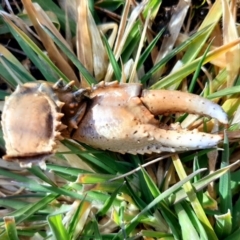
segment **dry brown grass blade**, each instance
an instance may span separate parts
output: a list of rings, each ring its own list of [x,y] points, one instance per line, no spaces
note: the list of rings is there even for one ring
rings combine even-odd
[[[214,150],[212,151],[207,154],[208,158],[209,172],[212,173],[215,171],[216,171],[216,163],[218,156],[218,151],[216,150]],[[210,196],[215,199],[216,197],[216,193],[215,182],[212,182],[208,185],[208,189],[207,190]]]
[[[213,42],[215,46],[218,45],[226,44],[233,41],[237,39],[238,37],[237,29],[235,23],[235,8],[233,8],[227,3],[230,1],[224,0],[218,0],[214,5],[217,3],[218,8],[211,9],[212,14],[210,15],[215,15],[219,13],[219,11],[223,12],[222,25],[222,32],[220,32],[220,27],[219,27],[211,34],[214,38],[214,42]],[[236,46],[230,50],[223,55],[217,57],[212,60],[211,63],[221,68],[227,68],[228,73],[227,78],[227,85],[228,87],[232,86],[237,75],[239,71],[240,59],[240,50],[239,46]],[[215,47],[210,48],[213,49],[217,47]],[[221,6],[221,10],[219,10],[220,8]],[[217,35],[216,31],[218,31]]]
[[[77,55],[79,59],[88,70],[98,81],[102,80],[105,76],[108,64],[108,57],[100,35],[99,29],[95,22],[91,13],[88,7],[88,1],[84,0],[82,1],[78,1],[77,14],[78,12],[77,31]],[[88,86],[82,75],[81,77],[83,86]],[[100,29],[105,29],[102,25]]]
[[[41,20],[43,20],[45,24],[45,27],[46,25],[56,37],[71,51],[73,52],[71,47],[70,46],[66,41],[63,36],[52,23],[49,17],[47,16],[51,14],[55,14],[51,12],[47,15],[45,11],[37,4],[33,3],[33,5],[37,11],[39,15],[40,17],[41,15]]]
[[[42,43],[46,49],[50,58],[55,64],[68,78],[74,80],[77,84],[77,77],[74,72],[72,68],[55,45],[51,38],[47,35],[45,31],[42,29],[41,24],[51,28],[52,29],[55,27],[47,21],[46,20],[33,5],[31,0],[22,0],[22,2],[27,13],[30,19],[42,42]]]
[[[119,47],[121,40],[123,37],[126,26],[129,13],[130,9],[131,1],[129,0],[127,0],[125,4],[121,18],[120,24],[119,26],[117,35],[115,44],[114,49],[113,51],[115,55]],[[113,69],[111,65],[111,63],[108,67],[106,76],[105,77],[104,81],[108,82],[112,80],[111,79],[113,73]],[[117,57],[116,60],[118,60]]]
[[[70,166],[76,168],[82,169],[87,171],[94,172],[94,169],[93,169],[77,155],[75,154],[70,154],[71,150],[61,143],[59,143],[58,146],[58,152],[69,152],[69,154],[63,154],[63,155],[67,161]],[[85,151],[82,149],[80,149],[81,147],[79,144],[79,148],[81,151]]]
[[[63,223],[67,225],[67,226],[71,224],[72,219],[76,213],[77,209],[78,209],[80,204],[82,205],[81,207],[81,211],[78,216],[79,218],[78,225],[74,232],[74,235],[72,239],[77,239],[77,237],[83,229],[90,214],[92,210],[92,203],[85,201],[75,200],[71,206],[71,208],[67,213],[63,219]],[[80,217],[81,215],[81,219]]]
[[[198,31],[202,30],[203,29],[211,24],[212,24],[216,25],[211,34],[212,44],[214,46],[220,46],[223,44],[222,39],[222,28],[221,28],[219,20],[222,15],[223,10],[221,0],[216,0],[212,5],[209,3],[208,2],[210,10],[207,15],[204,19],[200,26],[199,25]],[[222,55],[221,57],[214,59],[211,63],[222,68],[223,68],[224,56]],[[214,50],[215,48],[216,47],[211,47],[211,50]],[[207,45],[204,47],[207,48]]]
[[[187,13],[189,8],[191,4],[191,1],[180,0],[174,12],[168,25],[168,29],[170,32],[170,36],[166,38],[163,39],[163,44],[162,42],[161,48],[156,57],[156,59],[153,59],[154,64],[156,64],[170,52],[173,48],[175,44],[181,29]],[[161,70],[156,72],[153,77],[152,80],[154,82],[158,79],[160,78],[164,69]]]
[[[171,51],[176,41],[182,27],[184,19],[185,19],[186,15],[191,3],[192,2],[188,1],[180,0],[174,12],[168,25],[168,28],[170,32],[170,36],[169,37],[164,39],[160,50],[156,59],[154,59],[152,60],[156,63],[155,64],[158,62],[167,55],[169,51]]]
[[[90,11],[88,9],[88,22],[89,30],[91,38],[92,43],[93,59],[93,63],[94,77],[99,81],[103,79],[105,75],[107,69],[108,63],[108,57],[100,35],[99,29],[98,28]]]
[[[130,69],[131,73],[130,74],[129,82],[139,82],[137,72],[137,64],[139,60],[140,56],[144,43],[148,26],[149,26],[149,22],[151,14],[151,11],[149,11],[145,22],[144,23],[144,27],[142,32],[140,42],[137,51],[136,55],[132,69]]]
[[[20,28],[37,46],[41,45],[39,43],[40,39],[38,35],[26,24],[23,20],[16,15],[6,13],[5,11],[0,11],[2,16],[3,16],[8,19],[10,20],[8,21],[14,22],[14,24]],[[37,38],[38,41],[36,41]]]
[[[77,1],[79,0],[70,0],[72,1],[66,0],[58,0],[58,2],[62,9],[64,9],[70,19],[73,19],[76,23],[77,21]]]
[[[118,32],[118,24],[113,22],[114,23],[109,22],[111,23],[106,23],[99,25],[98,26],[99,31],[103,33],[104,34],[108,33],[110,30],[111,32],[108,38],[108,43],[111,49],[112,49]]]
[[[126,1],[123,12],[121,17],[121,21],[120,23],[118,32],[115,45],[114,49],[114,53],[116,53],[117,49],[119,48],[120,42],[124,33],[126,26],[127,22],[130,9],[131,2],[130,0],[126,0]]]
[[[77,5],[77,43],[76,41],[77,54],[78,58],[80,61],[89,72],[93,75],[93,55],[92,42],[90,32],[88,26],[88,4],[87,0],[78,0]],[[88,87],[89,85],[82,75],[81,76],[81,86],[84,87]]]
[[[146,2],[144,1],[141,3],[132,11],[130,16],[129,19],[126,18],[127,14],[126,15],[125,11],[127,12],[128,11],[128,7],[125,6],[123,16],[123,24],[121,21],[120,25],[116,43],[114,49],[115,60],[119,60],[121,54],[124,47],[126,41],[132,29],[143,10],[145,6]],[[108,67],[106,75],[104,81],[108,82],[112,80],[113,70],[113,69],[110,63],[108,66]],[[129,1],[127,1],[126,4],[129,4]],[[126,23],[127,21],[127,25]],[[124,27],[125,25],[125,29]]]
[[[223,8],[223,40],[224,44],[226,44],[235,40],[238,38],[238,35],[236,27],[233,13],[230,10],[230,8],[226,0],[222,0]],[[228,73],[227,86],[229,87],[233,85],[236,78],[239,72],[240,60],[240,49],[239,45],[237,45],[225,54],[226,60],[226,65]]]
[[[218,150],[216,149],[214,149],[207,154],[208,160],[209,171],[210,173],[214,173],[216,170],[216,164],[218,157]],[[210,196],[215,199],[216,197],[216,195],[215,182],[211,182],[208,186],[208,188],[207,190]],[[214,119],[211,120],[211,121],[213,125],[211,132],[212,133],[220,132],[219,131],[219,123]],[[204,128],[203,124],[202,127],[203,128]]]

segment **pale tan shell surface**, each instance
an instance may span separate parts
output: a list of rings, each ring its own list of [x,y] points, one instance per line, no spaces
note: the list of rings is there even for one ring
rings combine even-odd
[[[55,104],[49,96],[44,93],[37,90],[38,88],[23,86],[19,86],[11,96],[6,99],[3,111],[2,122],[3,132],[6,145],[7,155],[3,156],[6,160],[27,158],[33,156],[44,155],[48,155],[53,153],[55,145],[55,135],[57,112]],[[34,86],[33,84],[29,86]]]
[[[149,135],[147,131],[148,126],[158,127],[159,123],[149,111],[142,103],[139,97],[141,93],[141,85],[121,84],[123,85],[110,86],[99,88],[90,95],[92,102],[88,109],[84,118],[81,122],[79,127],[73,136],[73,138],[79,141],[90,145],[94,147],[122,153],[128,152],[135,153],[148,152],[144,150],[148,141]]]
[[[96,148],[105,149],[116,152],[125,153],[140,154],[156,152],[172,152],[215,147],[223,139],[222,135],[202,133],[196,130],[190,131],[183,129],[173,129],[169,128],[165,129],[161,128],[159,122],[156,118],[157,114],[172,112],[180,112],[184,111],[196,113],[203,115],[210,115],[208,109],[209,105],[213,109],[211,113],[212,116],[216,115],[218,119],[224,123],[227,122],[227,116],[219,106],[203,98],[190,94],[183,94],[177,91],[172,92],[170,91],[154,90],[142,92],[141,85],[137,84],[116,84],[95,88],[90,96],[91,100],[85,115],[78,128],[72,136],[74,139],[87,144]],[[200,100],[205,107],[197,108]],[[174,100],[172,103],[172,94],[174,95]],[[220,111],[220,117],[217,115]]]

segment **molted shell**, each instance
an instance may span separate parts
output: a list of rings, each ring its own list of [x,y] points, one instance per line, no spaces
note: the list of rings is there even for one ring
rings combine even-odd
[[[223,134],[212,134],[186,130],[176,125],[162,127],[156,117],[160,114],[179,112],[187,112],[216,118],[220,122],[224,124],[228,122],[227,115],[220,106],[208,100],[196,95],[177,91],[155,90],[143,90],[141,84],[120,84],[116,82],[106,83],[102,82],[89,89],[80,89],[75,92],[71,88],[72,82],[65,85],[60,81],[53,85],[46,82],[28,83],[18,87],[12,95],[6,99],[2,117],[3,130],[7,153],[3,158],[7,160],[17,159],[23,162],[37,160],[43,160],[55,151],[57,140],[61,138],[60,133],[65,137],[71,138],[96,148],[123,153],[141,154],[157,152],[172,152],[216,147],[223,138]]]

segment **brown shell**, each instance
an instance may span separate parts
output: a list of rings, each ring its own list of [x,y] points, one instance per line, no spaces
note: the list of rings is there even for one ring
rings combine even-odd
[[[56,146],[56,141],[60,136],[58,129],[61,124],[60,119],[62,115],[59,111],[59,109],[54,100],[54,93],[52,97],[46,90],[41,83],[30,83],[18,87],[12,95],[6,99],[3,111],[2,120],[3,132],[6,145],[7,154],[3,158],[10,161],[16,159],[26,161],[43,159],[52,154],[53,154]]]

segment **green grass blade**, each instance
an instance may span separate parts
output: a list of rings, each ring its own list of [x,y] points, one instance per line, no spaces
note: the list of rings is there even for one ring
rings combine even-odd
[[[38,166],[33,166],[27,170],[31,173],[32,173],[32,175],[36,176],[43,181],[51,185],[52,186],[57,187],[57,185],[48,177],[43,173],[42,169]]]
[[[99,226],[98,222],[96,218],[93,218],[92,223],[94,224],[92,224],[94,231],[93,238],[97,240],[104,240],[106,239],[102,238],[99,228]]]
[[[204,169],[199,169],[199,170],[191,174],[168,189],[161,194],[161,195],[156,198],[149,204],[138,214],[132,219],[129,225],[128,225],[126,229],[127,233],[129,233],[134,229],[136,224],[141,216],[146,213],[157,204],[161,201],[166,198],[171,194],[180,188],[183,184],[187,182],[191,179],[196,175],[206,170]]]
[[[201,31],[201,30],[207,26],[210,26],[209,30],[200,38],[193,42],[193,43],[189,49],[188,49],[184,55],[183,60],[184,63],[190,62],[194,59],[196,58],[196,57],[202,49],[204,45],[208,39],[213,30],[221,17],[223,9],[221,1],[218,0],[214,2],[214,3],[211,7],[210,11],[209,12],[198,29]]]
[[[139,69],[143,64],[151,53],[153,49],[156,45],[159,39],[162,35],[165,29],[162,29],[155,37],[151,43],[149,44],[145,50],[141,55],[137,64],[137,70],[139,70]]]
[[[60,78],[64,79],[67,83],[69,80],[55,65],[48,57],[25,33],[12,23],[9,19],[5,16],[3,17],[10,30],[10,31],[21,47],[25,53],[31,60],[34,64],[41,72],[48,81],[55,82]]]
[[[22,82],[32,81],[36,80],[34,78],[27,70],[17,58],[6,48],[2,45],[0,45],[1,58],[1,62],[4,61],[3,64],[0,64],[0,73],[4,79],[10,86],[15,88],[18,82],[18,79]],[[11,75],[11,71],[15,73],[14,74],[12,73]],[[15,77],[19,78],[16,80]]]
[[[117,196],[117,194],[119,194],[120,193],[123,186],[124,185],[120,185],[111,195],[105,202],[103,206],[98,212],[96,216],[97,217],[104,216],[109,210]]]
[[[179,221],[180,226],[181,224],[182,235],[182,239],[185,240],[192,240],[192,239],[196,240],[200,240],[199,236],[191,221],[191,220],[186,212],[180,203],[179,203],[175,205],[174,206],[175,210],[177,214]]]
[[[120,6],[121,6],[126,2],[123,0],[106,0],[102,1],[98,1],[96,5],[103,8],[113,11],[117,10]]]
[[[200,57],[193,61],[182,66],[182,67],[163,78],[159,81],[150,87],[153,89],[157,89],[166,88],[171,86],[174,84],[180,83],[183,79],[193,72],[194,72],[202,58]],[[232,47],[239,43],[240,39],[238,39],[228,44],[222,46],[212,51],[208,52],[205,59],[204,60],[204,64],[208,63],[210,61],[218,56],[222,55],[222,54],[227,52],[229,50],[230,46]],[[165,58],[161,61],[165,60],[166,56]]]
[[[149,10],[151,10],[152,14],[151,16],[152,18],[157,15],[157,14],[162,3],[162,0],[148,0],[143,12],[144,17],[146,18],[147,15]]]
[[[63,9],[59,8],[59,7],[54,1],[50,0],[46,1],[47,0],[35,0],[33,1],[37,3],[46,11],[50,11],[56,14],[58,20],[59,20],[62,29],[65,29],[66,25],[66,15]],[[75,35],[76,31],[76,22],[71,18],[69,19],[68,20],[69,24],[72,34]]]
[[[219,207],[222,214],[226,214],[228,211],[229,209],[232,213],[232,203],[231,184],[231,179],[230,174],[228,171],[227,173],[223,175],[220,179],[219,188],[219,196],[220,198]],[[221,168],[223,168],[229,165],[229,143],[226,132],[224,132],[224,136],[223,149],[222,155]]]
[[[201,239],[208,240],[208,237],[205,230],[203,226],[197,217],[195,213],[191,207],[188,203],[187,201],[183,201],[182,203],[182,207],[184,208],[192,223],[195,228],[199,234],[200,238]]]
[[[24,221],[30,217],[35,213],[42,209],[47,205],[57,198],[60,195],[53,194],[49,194],[49,195],[43,198],[38,202],[33,204],[29,204],[28,206],[23,209],[22,210],[22,214],[15,217],[16,221],[16,224],[18,224]]]
[[[0,204],[1,206],[7,208],[7,207],[9,208],[13,208],[11,209],[17,210],[27,206],[28,204],[28,202],[17,199],[18,200],[14,199],[6,198],[7,199],[3,198],[0,198]]]
[[[183,189],[184,189],[188,197],[193,209],[202,225],[203,225],[206,232],[208,236],[208,238],[215,240],[217,240],[217,237],[208,219],[202,206],[197,197],[196,192],[191,183],[189,182],[187,182],[187,183],[183,185]],[[172,157],[175,168],[178,175],[181,180],[184,180],[186,177],[187,176],[183,166],[178,156],[179,155],[173,155]]]
[[[122,62],[125,63],[130,59],[132,58],[133,52],[139,46],[140,36],[139,30],[137,25],[135,26],[134,26],[129,35],[128,39],[127,39],[125,44],[124,49],[121,55]]]
[[[165,210],[166,209],[161,209],[161,213],[162,213],[164,219],[169,226],[174,237],[174,239],[181,239],[181,234],[179,222],[177,216],[178,215],[169,214],[169,211]]]
[[[148,238],[152,239],[150,238],[157,239],[168,240],[181,239],[179,238],[175,238],[171,235],[173,234],[159,232],[150,230],[143,230],[141,231],[143,236],[144,237],[148,239]]]
[[[235,86],[227,88],[226,88],[218,91],[214,93],[208,95],[207,97],[208,99],[212,99],[226,96],[235,94],[240,92],[240,86]]]
[[[14,77],[13,78],[12,73],[11,75],[7,69],[6,71],[5,65],[4,67],[1,63],[0,66],[0,74],[1,78],[5,80],[5,82],[9,84],[9,85],[14,88],[18,85],[17,84]],[[4,92],[3,94],[2,92],[2,97],[4,94]],[[5,93],[6,94],[6,91]]]
[[[240,235],[240,227],[237,227],[239,228],[230,235],[223,239],[226,240],[238,240]]]
[[[133,164],[120,161],[116,161],[116,156],[114,153],[98,150],[95,149],[83,144],[80,144],[89,151],[83,151],[79,146],[79,145],[68,140],[63,140],[62,143],[72,151],[70,152],[77,154],[80,158],[84,160],[88,163],[96,166],[92,166],[95,167],[99,170],[98,171],[112,174],[121,173],[125,173],[131,170],[132,165]],[[101,160],[104,159],[104,161]]]
[[[225,214],[219,215],[215,215],[216,222],[215,226],[215,230],[220,240],[221,239],[225,239],[225,237],[229,236],[232,230],[232,217],[231,212],[229,209]]]
[[[62,222],[62,215],[60,214],[52,216],[48,216],[47,220],[52,231],[52,236],[53,234],[54,239],[58,239],[71,240],[71,239],[65,227]]]
[[[138,208],[141,210],[146,208],[146,204],[145,201],[141,200],[143,199],[139,197],[136,191],[134,191],[129,182],[126,179],[126,185],[128,189],[129,193],[129,194]],[[151,212],[150,210],[149,214]]]
[[[108,41],[104,35],[102,35],[102,38],[106,48],[109,59],[110,62],[113,68],[114,73],[117,81],[120,82],[122,76],[122,72],[121,69],[118,64],[116,60],[113,52],[109,45]]]
[[[58,46],[65,54],[73,63],[78,69],[90,85],[95,84],[97,83],[96,79],[92,76],[78,59],[61,41],[48,29],[44,26],[41,27],[46,31],[46,32]]]
[[[199,75],[200,74],[201,68],[204,62],[204,58],[205,59],[207,54],[209,50],[211,45],[209,44],[203,55],[201,60],[200,60],[195,72],[194,73],[193,77],[190,83],[189,89],[188,91],[192,93],[193,93],[194,89],[195,86]]]
[[[151,177],[148,175],[145,169],[142,169],[142,174],[143,172],[144,179],[149,190],[153,198],[154,199],[161,195],[161,193]],[[159,204],[159,206],[162,212],[167,216],[168,220],[172,219],[172,222],[174,222],[176,218],[176,216],[173,212],[167,201],[164,198]],[[144,192],[144,189],[143,190]]]
[[[181,44],[174,49],[168,54],[160,61],[156,64],[141,78],[141,82],[144,83],[149,79],[150,79],[152,75],[162,67],[177,54],[179,53],[188,47],[192,42],[203,34],[209,29],[207,28],[206,28],[194,34],[189,38]],[[153,88],[157,88],[157,84],[156,87],[154,84]]]
[[[9,75],[10,74],[13,72],[15,76],[14,79],[17,78],[13,84],[12,81],[10,85],[16,87],[19,82],[24,83],[36,81],[36,79],[21,65],[14,63],[9,60],[4,56],[1,57],[1,63],[3,60],[4,64],[5,69],[9,71]]]
[[[12,217],[8,216],[10,217],[4,217],[5,227],[7,235],[9,240],[19,240],[16,227],[15,222],[15,221],[14,217]]]
[[[234,230],[238,228],[239,225],[240,227],[240,197],[238,197],[238,199],[234,205],[233,208],[232,214],[232,218],[233,226],[232,227]],[[239,183],[237,188],[238,189],[239,189]],[[238,194],[238,190],[237,191]]]
[[[75,211],[73,215],[70,223],[68,229],[68,233],[71,237],[69,238],[73,239],[75,234],[75,230],[76,230],[78,223],[79,225],[81,221],[82,222],[87,221],[86,220],[85,212],[87,211],[87,213],[89,208],[90,210],[90,203],[85,201],[83,198],[83,201],[79,202],[79,204]],[[82,223],[81,223],[81,225],[85,225]]]

